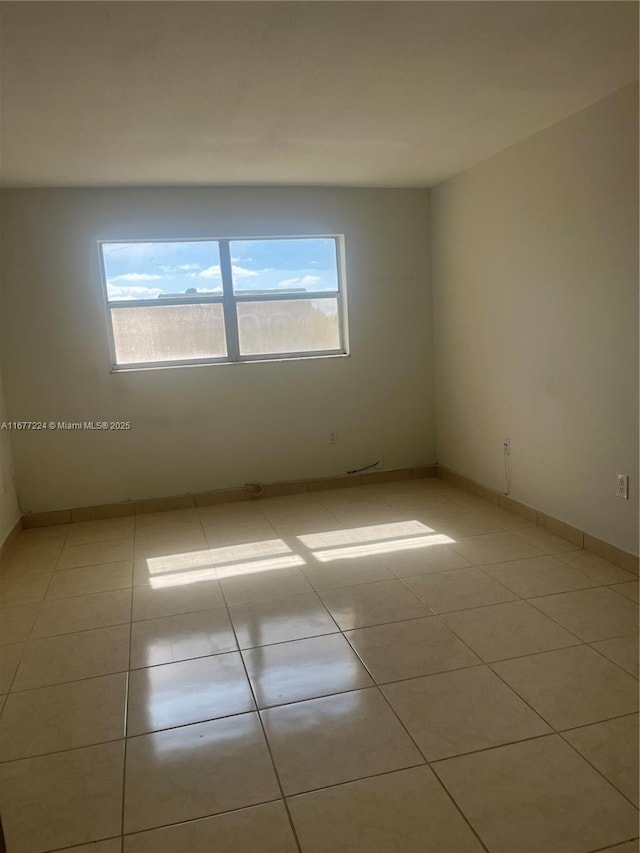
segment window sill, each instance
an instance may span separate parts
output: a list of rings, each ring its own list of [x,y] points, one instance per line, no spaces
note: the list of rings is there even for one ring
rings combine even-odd
[[[345,352],[316,355],[249,359],[237,361],[221,361],[162,364],[155,366],[151,364],[143,366],[112,366],[109,372],[113,374],[131,373],[192,368],[212,368],[247,365],[266,364],[294,362],[346,358],[350,357],[350,353]]]

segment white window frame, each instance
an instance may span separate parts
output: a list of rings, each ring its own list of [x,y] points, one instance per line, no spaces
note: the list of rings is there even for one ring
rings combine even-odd
[[[127,238],[98,240],[98,249],[112,372],[120,372],[194,366],[321,358],[349,355],[345,277],[344,234],[314,234],[261,237],[250,236],[230,237],[165,238],[161,237],[133,239]],[[156,243],[214,242],[218,244],[222,283],[222,295],[205,294],[193,296],[164,297],[160,300],[145,299],[139,300],[109,300],[103,250],[103,246],[115,243]],[[115,340],[111,311],[124,308],[147,307],[162,307],[170,305],[191,305],[196,304],[222,304],[227,351],[227,355],[223,357],[184,359],[129,363],[117,363]],[[234,293],[231,257],[229,243],[236,241],[299,240],[304,239],[330,239],[334,241],[336,255],[337,291],[308,291],[296,293],[278,292],[252,292]],[[291,301],[329,298],[337,300],[338,314],[339,345],[337,349],[279,353],[240,355],[237,304],[244,302]]]

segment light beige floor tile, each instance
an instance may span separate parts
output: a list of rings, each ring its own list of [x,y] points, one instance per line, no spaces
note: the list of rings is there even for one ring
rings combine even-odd
[[[205,537],[208,547],[214,555],[218,565],[224,565],[223,554],[229,548],[243,549],[248,556],[244,557],[244,562],[249,563],[257,560],[257,556],[250,556],[252,551],[260,551],[260,543],[277,540],[282,543],[284,541],[272,526],[255,528],[243,527],[234,527],[222,530],[214,530],[205,527]],[[281,553],[287,553],[281,544]],[[288,553],[293,553],[290,549]]]
[[[213,565],[210,548],[187,551],[183,553],[168,554],[156,557],[138,558],[134,560],[134,567],[133,582],[135,586],[169,585],[180,582],[181,577],[197,577],[199,573],[203,576],[218,577]]]
[[[286,810],[282,802],[272,802],[220,815],[127,836],[124,840],[124,853],[214,853],[247,853],[252,850],[262,853],[297,853],[298,848],[293,835]]]
[[[124,719],[126,688],[126,673],[117,674],[38,689],[12,693],[8,698],[0,726],[0,760],[6,761],[85,746],[122,738],[124,734]]]
[[[430,615],[428,608],[399,580],[391,580],[321,591],[320,595],[326,606],[341,629],[346,630],[390,622],[422,617]]]
[[[65,545],[57,566],[58,570],[125,561],[133,559],[133,541],[130,536],[124,539],[103,542],[73,545]]]
[[[118,837],[103,841],[93,842],[86,845],[75,846],[64,849],[64,853],[121,853],[122,838]],[[57,851],[54,853],[61,853],[61,851]]]
[[[563,735],[575,749],[594,766],[619,790],[638,806],[638,757],[639,753],[638,714],[613,719],[567,732]]]
[[[220,582],[228,607],[271,599],[312,592],[312,588],[298,567],[290,568],[276,568],[223,578]]]
[[[594,642],[630,634],[638,631],[638,605],[605,587],[571,592],[531,599],[531,604],[566,628],[585,642]]]
[[[255,706],[240,655],[236,652],[189,660],[137,670],[130,672],[127,732],[129,736],[254,710]]]
[[[93,566],[58,571],[54,573],[45,598],[49,600],[131,587],[132,583],[132,560],[126,560],[113,563],[106,563]]]
[[[382,683],[400,680],[433,673],[456,669],[480,663],[479,658],[462,643],[450,630],[434,617],[370,627],[348,632],[346,636],[377,682]]]
[[[25,648],[25,643],[11,644],[0,646],[0,692],[7,693],[11,686]]]
[[[2,563],[2,573],[9,573],[15,576],[25,576],[51,572],[55,569],[62,552],[61,548],[56,547],[52,548],[33,548],[8,553]]]
[[[392,573],[398,577],[408,577],[455,569],[467,568],[472,564],[447,544],[435,544],[419,548],[395,551],[390,553],[383,558],[385,563]]]
[[[66,540],[71,524],[64,524],[19,531],[16,539],[11,546],[9,554],[27,551],[36,548],[57,548],[61,550]]]
[[[532,558],[495,564],[485,567],[484,571],[517,594],[525,598],[576,590],[597,586],[598,582],[561,562],[553,556],[544,556],[536,558]]]
[[[32,632],[31,639],[58,635],[128,623],[131,617],[132,589],[126,588],[55,600],[47,600],[42,604]]]
[[[639,636],[636,634],[625,637],[616,638],[599,642],[592,644],[594,648],[621,667],[636,678],[639,676]]]
[[[16,607],[7,608],[0,610],[0,645],[26,641],[29,637],[39,609],[39,605],[24,605]]]
[[[46,686],[56,684],[124,671],[128,669],[130,625],[119,625],[110,627],[41,639],[31,640],[26,647],[12,689],[13,691]]]
[[[267,518],[261,508],[267,504],[268,500],[264,499],[259,502],[249,501],[240,501],[206,505],[196,507],[201,524],[217,524],[221,525],[264,522]],[[291,496],[298,500],[299,496]]]
[[[293,797],[288,801],[297,833],[305,853],[433,853],[481,853],[482,847],[429,768],[421,766]]]
[[[354,555],[352,559],[357,559],[359,554],[366,556],[373,556],[379,551],[383,553],[393,553],[407,545],[426,547],[426,543],[433,543],[432,529],[415,520],[404,519],[399,521],[344,527],[299,537],[300,544],[318,556],[319,562],[328,560],[325,558],[349,559],[349,555]]]
[[[206,574],[209,570],[201,570],[203,574],[196,572],[196,576],[190,575],[191,580],[183,579],[182,583],[156,587],[139,587],[133,589],[133,617],[134,621],[157,618],[208,609],[214,609],[224,606],[224,601],[220,587],[219,582]]]
[[[504,531],[504,527],[501,521],[485,516],[481,513],[467,507],[464,511],[444,517],[439,514],[429,514],[424,517],[430,519],[430,524],[438,533],[446,535],[452,539],[457,540],[478,535],[486,535],[499,533]]]
[[[563,729],[588,724],[611,717],[635,712],[638,707],[638,686],[635,680],[586,645],[516,659],[494,664],[493,668],[522,698],[556,729]]]
[[[303,571],[308,580],[315,589],[320,590],[349,586],[377,581],[394,579],[394,575],[388,570],[382,558],[376,556],[348,559],[338,559],[334,561],[309,563],[305,565]]]
[[[429,761],[436,760],[550,733],[550,727],[492,672],[486,667],[476,667],[391,684],[383,687],[383,691],[405,726]]]
[[[511,601],[517,598],[515,594],[487,575],[481,569],[473,568],[442,572],[414,578],[406,578],[405,582],[429,607],[435,614],[479,606]]]
[[[134,535],[134,529],[135,521],[133,516],[125,517],[78,522],[71,525],[66,542],[66,546],[125,539]]]
[[[639,582],[637,581],[632,581],[614,585],[610,587],[620,594],[636,602],[640,602],[639,587]]]
[[[287,570],[296,574],[298,569],[304,564],[304,558],[293,550],[284,540],[277,537],[268,539],[262,539],[244,543],[210,548],[211,561],[216,568],[218,579],[247,579],[263,577],[267,579],[271,577],[277,578],[281,573]]]
[[[203,522],[203,528],[208,545],[215,551],[234,546],[246,546],[279,538],[275,530],[265,519],[261,522],[226,523],[212,523]]]
[[[148,536],[136,536],[133,554],[136,560],[166,560],[170,558],[181,558],[195,551],[199,553],[209,549],[203,533],[195,532],[187,534],[155,534]]]
[[[536,526],[532,526],[512,531],[513,534],[528,544],[549,555],[565,553],[576,550],[576,546],[564,539],[551,533],[543,528]]]
[[[604,849],[600,849],[597,853],[639,853],[640,849],[640,845],[638,839],[613,847],[608,847]]]
[[[590,851],[632,837],[637,831],[637,812],[627,801],[557,735],[546,737],[446,760],[436,764],[434,768],[457,803],[492,853],[525,853]]]
[[[201,531],[200,515],[196,508],[161,512],[138,513],[135,517],[135,523],[136,535],[152,535],[158,533],[174,533],[189,532],[194,530]]]
[[[267,707],[370,686],[372,682],[366,671],[349,645],[341,635],[334,634],[245,650],[243,655],[259,707]]]
[[[135,559],[154,559],[174,557],[194,552],[206,551],[208,547],[207,540],[199,529],[192,532],[176,533],[158,533],[147,535],[136,534],[134,550]]]
[[[489,533],[482,535],[476,535],[458,539],[451,547],[475,565],[482,565],[540,556],[541,551],[524,542],[511,533]]]
[[[308,594],[231,607],[229,611],[233,622],[240,648],[247,648],[313,637],[337,632],[338,628],[316,593]]]
[[[305,508],[300,511],[292,510],[265,511],[265,515],[272,526],[280,535],[303,535],[324,530],[329,530],[340,526],[340,520],[333,514],[317,505],[312,508]]]
[[[622,583],[628,581],[637,580],[634,575],[622,569],[595,555],[583,550],[579,550],[561,554],[557,558],[601,583],[606,584]]]
[[[266,734],[285,795],[290,795],[424,763],[424,759],[378,690],[373,688],[288,705],[261,712]]]
[[[220,608],[215,610],[201,611],[133,623],[131,642],[131,668],[148,667],[237,650],[237,645],[226,609]]]
[[[469,646],[486,661],[494,661],[574,645],[580,642],[577,638],[545,616],[527,602],[517,601],[446,614],[442,616],[443,621]]]
[[[239,519],[230,517],[222,519],[214,519],[204,518],[202,522],[203,531],[209,546],[214,549],[263,541],[280,537],[266,518],[258,519]]]
[[[530,529],[531,525],[530,521],[519,514],[511,512],[496,505],[487,504],[484,500],[482,508],[478,508],[478,515],[483,517],[488,520],[490,519],[500,523],[501,529],[513,532]]]
[[[0,607],[4,608],[33,603],[38,603],[42,601],[53,573],[47,573],[20,577],[7,574],[0,576]]]
[[[280,798],[280,791],[257,715],[252,713],[192,725],[128,739],[125,781],[125,834],[211,815]]]
[[[0,787],[3,805],[3,823],[8,849],[14,853],[38,853],[119,835],[121,827],[123,765],[124,744],[120,741],[7,763],[0,767]]]

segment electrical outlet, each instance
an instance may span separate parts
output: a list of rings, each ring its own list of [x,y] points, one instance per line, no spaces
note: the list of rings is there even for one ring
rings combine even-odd
[[[337,430],[335,429],[331,429],[329,433],[328,442],[331,445],[335,445],[337,442]]]
[[[510,455],[511,449],[511,442],[510,437],[505,436],[503,439],[503,453],[506,455]]]
[[[628,496],[629,476],[624,474],[616,474],[617,480],[616,496],[623,499],[628,500]]]

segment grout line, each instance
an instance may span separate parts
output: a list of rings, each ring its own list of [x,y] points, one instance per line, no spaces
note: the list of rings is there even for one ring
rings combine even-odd
[[[46,752],[31,754],[0,761],[0,764],[8,765],[21,761],[45,757],[113,743],[118,743],[125,740],[141,738],[157,734],[186,728],[190,726],[248,715],[330,698],[342,696],[346,694],[378,689],[405,731],[429,766],[457,758],[497,749],[517,743],[522,743],[574,731],[612,721],[636,716],[639,712],[627,712],[577,725],[559,729],[552,725],[495,672],[491,671],[532,711],[552,730],[537,735],[533,735],[461,752],[439,758],[429,759],[418,745],[382,689],[387,686],[399,684],[419,678],[428,678],[487,666],[482,664],[460,668],[456,670],[447,670],[401,681],[382,684],[375,683],[361,687],[355,687],[349,690],[307,698],[261,708],[256,705],[256,709],[211,718],[201,719],[159,729],[129,735],[125,738],[121,736],[74,746],[51,750]],[[312,788],[300,793],[305,793],[345,783],[341,782],[317,788]],[[396,768],[396,770],[382,772],[387,773],[406,768]],[[422,766],[419,764],[410,766]]]
[[[48,848],[42,851],[38,851],[38,853],[72,853],[85,845],[81,844],[82,845],[76,845],[59,848],[60,847],[52,848]],[[91,846],[101,844],[108,841],[122,841],[122,835],[113,836],[103,837],[86,843],[87,846]]]
[[[265,745],[268,751],[269,756],[284,807],[286,812],[293,838],[299,853],[302,853],[302,846],[297,834],[293,820],[287,801],[282,783],[263,721],[253,684],[249,675],[245,659],[239,644],[235,625],[232,620],[229,606],[227,603],[222,585],[220,585],[222,596],[226,606],[227,614],[235,640],[243,670],[252,698],[255,708],[254,712],[258,721]]]
[[[594,770],[595,770],[602,779],[629,802],[637,811],[638,808],[638,803],[634,801],[628,796],[610,779],[588,758],[575,747],[564,735],[566,730],[562,730],[557,732],[558,735],[566,745],[568,745],[572,750]],[[599,721],[600,722],[606,722],[609,720]],[[587,726],[575,727],[578,728],[582,728]],[[613,719],[620,719],[618,718],[610,718]],[[630,715],[622,715],[626,716]],[[586,724],[590,725],[594,724]]]
[[[134,564],[132,560],[131,567],[131,585],[129,631],[128,653],[128,657],[127,661],[128,667],[125,679],[125,697],[123,719],[123,741],[122,784],[121,811],[121,835],[124,836],[126,793],[127,757],[128,728],[129,724],[128,720],[131,684],[131,662],[133,631],[133,586]],[[135,545],[136,533],[134,529],[133,545],[135,554]],[[121,840],[121,847],[124,847],[124,840]]]
[[[610,658],[599,649],[595,647],[595,643],[599,643],[617,639],[624,639],[628,637],[635,637],[638,641],[638,635],[635,631],[633,634],[627,634],[603,640],[594,641],[587,643],[593,651],[602,656],[608,662],[615,665],[624,673],[638,680],[639,676],[629,672],[614,660]]]
[[[8,698],[12,691],[15,680],[22,665],[24,654],[31,639],[35,625],[40,615],[45,599],[53,578],[55,570],[61,558],[62,552],[62,548],[54,565],[54,569],[50,576],[42,597],[39,602],[33,602],[38,608],[36,616],[33,622],[26,641],[25,641],[16,667],[13,675],[8,685],[5,702],[2,709],[4,711],[8,702]],[[63,539],[63,548],[69,533],[68,529]]]
[[[458,638],[454,631],[440,618],[440,614],[434,614],[434,617],[428,616],[428,615],[406,619],[393,620],[392,622],[383,623],[379,623],[379,625],[368,625],[361,628],[349,629],[341,629],[338,625],[338,630],[329,634],[321,635],[313,635],[316,636],[333,636],[334,633],[340,633],[349,643],[348,633],[355,631],[378,627],[382,625],[395,624],[405,622],[414,621],[421,618],[436,618],[447,630],[452,632],[460,642],[468,648],[478,657],[477,653],[461,638]],[[357,688],[347,691],[340,691],[336,693],[328,694],[328,696],[335,695],[340,695],[347,692],[355,692],[355,690],[360,690],[376,688],[383,697],[402,726],[414,744],[417,745],[408,731],[389,702],[382,689],[387,684],[392,684],[431,676],[439,674],[438,672],[433,672],[411,677],[407,679],[397,679],[396,681],[379,683],[375,682],[375,678],[373,684],[362,688]],[[297,837],[289,809],[287,803],[287,798],[282,787],[271,749],[271,747],[263,725],[261,711],[266,710],[267,709],[260,709],[257,702],[255,702],[256,707],[256,710],[248,713],[256,713],[260,722],[265,740],[271,759],[281,792],[282,800],[284,803],[294,835],[299,848],[300,850],[300,843],[297,838]],[[353,586],[362,586],[369,585],[373,583],[381,582],[381,580],[369,581],[362,584],[350,584],[345,587],[334,587],[327,589],[319,590],[314,587],[313,592],[332,619],[331,614],[321,597],[321,593],[342,589],[347,589]],[[490,671],[494,672],[491,664],[500,662],[496,661],[487,662],[480,659],[478,663],[463,667],[459,667],[455,670],[443,670],[440,672],[452,672],[467,669],[469,669],[480,666],[484,666],[490,669]],[[134,587],[132,581],[131,590],[131,615],[129,633],[129,670],[126,672],[130,672],[132,637],[133,615],[133,593],[136,587]],[[538,739],[542,737],[548,737],[553,733],[563,735],[552,727],[552,732],[547,734],[525,739],[518,741],[511,741],[506,744],[500,744],[493,747],[489,747],[489,749],[494,749],[509,745],[512,743],[517,743],[522,742],[522,740],[529,740]],[[235,626],[231,617],[231,609],[228,604],[221,585],[221,590],[225,608],[237,643],[237,635],[235,630]],[[247,672],[242,651],[248,651],[248,649],[239,649],[238,653],[239,653],[245,669],[245,675],[247,678],[252,695],[255,701],[255,694],[253,688],[253,686]],[[359,779],[373,778],[369,776],[365,776],[355,780],[351,780],[347,782],[341,782],[334,785],[324,786],[318,789],[309,789],[312,790],[324,790],[325,788],[338,787],[347,784],[351,784],[361,780]],[[504,660],[510,660],[529,657],[533,655],[539,654],[547,652],[560,650],[567,647],[561,647],[561,649],[544,650],[543,652],[535,652],[524,655],[517,656],[516,658],[507,658]],[[288,702],[281,705],[271,706],[269,707],[283,707],[283,705],[297,704],[306,701],[310,701],[313,699],[326,698],[328,697],[314,697],[316,696],[305,699],[297,700],[294,702]],[[409,590],[418,600],[422,600],[404,581],[404,579],[395,575],[392,569],[389,569],[394,575],[394,578],[400,580],[405,588]],[[31,640],[31,635],[38,618],[40,611],[45,603],[44,597],[40,602],[36,603],[38,608],[38,614],[34,620],[29,637]],[[70,682],[61,682],[62,684],[67,683],[72,683],[78,681],[88,680],[90,678],[99,678],[116,673],[105,673],[97,676],[93,676],[83,679],[74,679]],[[271,600],[291,599],[302,594],[310,594],[311,590],[309,593],[295,593],[291,595],[284,596],[280,596],[276,599]],[[373,776],[379,776],[387,775],[398,772],[402,772],[402,769],[410,769],[408,768],[404,768],[400,769],[397,769],[378,774],[373,774]],[[450,797],[458,809],[457,804],[440,779],[436,776],[439,782],[443,787],[448,796]],[[277,536],[282,538],[293,535],[289,532],[280,533],[274,529]],[[280,645],[289,642],[298,642],[298,640],[288,640],[275,643],[266,644],[267,646],[272,645]],[[580,726],[572,727],[575,728],[582,728],[585,726],[597,724],[606,721],[598,720],[593,723],[587,723]],[[92,595],[99,594],[102,592],[108,592],[116,590],[104,590],[96,593],[84,593],[81,595]],[[581,645],[590,645],[577,638],[578,641],[575,646],[571,646],[571,648]],[[68,600],[78,596],[67,596],[61,599],[53,599],[52,601]],[[617,719],[622,717],[631,716],[631,714],[627,713],[608,719]],[[460,755],[473,754],[479,752],[486,751],[485,748],[481,750],[474,750],[470,753],[464,753]],[[239,809],[232,809],[227,811],[238,811],[252,807],[250,806],[244,806]],[[176,728],[182,728],[183,726],[174,726],[167,729],[158,730],[161,731],[167,731]],[[516,593],[513,593],[517,596],[515,600],[528,600]],[[580,573],[593,582],[595,579],[587,575],[583,572]],[[137,620],[140,621],[155,621],[155,619],[161,619],[166,617],[155,617],[150,620]],[[596,585],[600,588],[603,586],[611,586],[607,584],[602,584],[596,581]],[[467,568],[476,568],[482,571],[482,567],[472,564],[473,565]],[[358,652],[349,644],[350,648],[352,648],[357,657],[360,659]],[[517,695],[520,695],[509,685],[506,686]],[[486,576],[499,583],[486,572],[483,572]],[[610,660],[605,656],[596,649],[593,650],[596,651],[607,660]],[[218,610],[222,608],[206,608],[206,610]],[[529,706],[536,715],[540,717],[540,715],[534,709]],[[461,809],[460,810],[464,819],[468,823],[467,819]],[[53,577],[53,573],[49,580],[47,591]],[[477,606],[472,607],[462,609],[464,610],[471,609],[477,609]],[[220,652],[210,656],[215,656],[221,654],[225,654],[225,652]],[[125,704],[125,722],[127,717],[127,709]],[[27,688],[27,690],[41,689],[43,688],[34,687],[36,688]],[[44,685],[41,687],[52,687],[58,685]],[[30,602],[24,605],[11,605],[14,606],[29,606]],[[345,526],[337,518],[341,528]],[[248,605],[259,603],[260,602],[247,602]],[[72,747],[69,749],[80,749],[85,747]],[[299,792],[299,794],[291,795],[292,797],[308,792]],[[236,714],[231,715],[226,715],[226,717],[240,716]],[[123,781],[123,804],[124,802],[124,779]],[[416,577],[427,576],[433,573],[427,573],[427,575],[419,575]],[[273,800],[271,801],[264,801],[267,802],[278,802],[281,800]],[[296,540],[296,548],[300,547],[299,543]],[[175,614],[175,616],[189,615],[188,614]],[[67,530],[65,539],[69,536],[69,531]],[[430,764],[425,755],[425,760],[430,767]],[[198,817],[193,820],[201,820],[203,817]],[[472,826],[471,828],[477,838],[478,837]],[[217,717],[213,719],[224,719],[225,717]],[[151,733],[141,733],[140,737],[146,734],[152,734]],[[264,648],[264,646],[251,647],[254,648]],[[171,663],[181,663],[181,661],[168,662]],[[418,749],[419,753],[423,756],[422,750]],[[125,755],[125,761],[124,766],[126,769],[126,752]],[[101,626],[101,628],[108,627],[116,627],[114,626]],[[208,657],[208,655],[198,656],[198,658],[203,657]],[[55,752],[70,751],[68,750],[59,750]],[[479,838],[481,845],[486,849],[486,848]],[[84,633],[82,632],[69,632],[70,634],[75,633]],[[185,726],[190,725],[195,723],[186,723]],[[126,742],[127,738],[125,736],[125,751],[126,749]],[[92,746],[97,744],[88,744],[85,746]],[[189,611],[192,612],[207,612],[205,611]],[[11,759],[15,761],[22,760],[24,759]],[[556,556],[554,555],[547,555],[545,554],[541,556]],[[479,605],[482,606],[496,606],[494,605]],[[550,595],[560,594],[558,593],[550,593]],[[90,630],[100,630],[100,628],[95,629],[87,629]],[[439,761],[449,760],[447,759],[439,759]],[[89,568],[87,567],[73,567],[76,568]],[[442,572],[449,571],[456,571],[454,570],[445,570]],[[12,680],[12,685],[15,678],[15,674]],[[52,635],[55,636],[67,636],[63,634],[64,635]],[[160,666],[165,664],[158,664],[154,666]],[[17,674],[19,666],[15,669]],[[565,731],[570,731],[573,729],[566,729]],[[486,535],[484,534],[472,534],[475,535]],[[447,611],[450,612],[461,612],[459,611]],[[37,638],[40,639],[51,639],[49,638]],[[51,753],[45,753],[44,755],[53,754]],[[246,606],[241,604],[235,606]],[[122,820],[124,821],[124,810]],[[561,626],[566,632],[567,629]],[[299,638],[302,639],[312,639],[310,638]],[[451,758],[456,757],[460,757],[458,756],[451,756]],[[383,564],[387,565],[383,559]],[[365,669],[369,671],[365,664]],[[24,691],[16,691],[16,693],[22,692]],[[28,756],[29,758],[38,756]],[[605,780],[611,784],[612,784],[609,780]],[[123,824],[123,834],[124,832],[124,822]],[[167,824],[166,826],[174,825],[172,824]],[[622,635],[625,636],[634,636],[632,635]],[[540,596],[531,596],[535,598]],[[592,641],[596,643],[601,641]],[[262,804],[253,804],[257,806]],[[180,821],[181,824],[186,821]],[[129,833],[133,835],[138,833]],[[509,561],[500,561],[503,562],[511,562]],[[493,564],[484,564],[487,565],[495,565]],[[416,766],[424,766],[422,765],[413,765]],[[154,829],[160,827],[152,827]],[[609,639],[616,639],[614,638],[606,638]],[[141,667],[144,668],[151,668],[149,667]],[[198,722],[205,722],[203,721],[195,721]],[[113,741],[105,741],[108,742],[115,742]],[[191,660],[191,658],[186,659],[187,660]],[[221,814],[225,814],[225,812],[220,813]],[[551,619],[548,615],[547,618]],[[58,563],[60,558],[58,557]],[[26,641],[25,643],[25,649],[26,647]],[[557,621],[552,619],[552,621]],[[206,817],[210,816],[202,816]]]
[[[418,752],[424,760],[426,766],[430,767],[429,759],[421,748],[387,696],[380,685],[373,680],[378,693],[381,697]],[[443,789],[445,793],[451,800],[454,806],[460,814],[464,821],[485,851],[488,851],[488,849],[469,820],[450,793],[444,786],[436,774],[433,774]],[[365,667],[364,660],[360,659]],[[368,670],[372,678],[372,673]]]
[[[122,839],[131,838],[140,835],[185,824],[191,824],[212,818],[221,817],[228,814],[233,814],[266,805],[276,804],[282,802],[286,809],[286,801],[282,798],[277,797],[256,803],[229,809],[224,811],[207,814],[172,823],[162,824],[155,826],[137,830],[123,834]],[[62,848],[61,850],[49,851],[49,853],[73,853],[74,848]],[[178,851],[178,853],[191,853],[191,851]],[[212,848],[211,849],[212,853],[215,853]]]
[[[638,840],[638,835],[620,842],[617,842],[612,845],[609,845],[588,851],[586,853],[610,853],[608,852],[614,853],[624,845],[631,843],[634,841]]]

